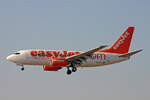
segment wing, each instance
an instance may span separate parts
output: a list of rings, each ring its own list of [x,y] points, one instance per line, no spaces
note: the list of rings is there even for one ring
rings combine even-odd
[[[90,50],[86,52],[81,53],[76,55],[71,56],[66,58],[68,62],[72,62],[76,64],[81,64],[82,61],[84,60],[84,61],[89,58],[93,56],[92,55],[93,53],[106,47],[106,45],[104,45],[99,47],[98,47]]]

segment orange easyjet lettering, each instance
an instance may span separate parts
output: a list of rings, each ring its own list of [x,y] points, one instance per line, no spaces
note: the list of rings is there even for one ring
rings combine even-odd
[[[61,51],[53,51],[54,56],[57,57],[58,57],[58,56],[60,52]]]
[[[37,51],[34,51],[34,50],[30,52],[31,56],[37,56]]]
[[[51,51],[46,51],[46,55],[47,57],[51,57],[52,56],[51,52],[52,53]]]
[[[40,51],[32,50],[30,53],[31,56],[35,56],[44,57],[53,57],[51,56],[56,57],[64,57],[71,56],[76,54],[80,54],[80,52],[74,52],[60,51],[41,51],[43,50]]]
[[[45,52],[43,51],[39,51],[38,54],[39,57],[45,57]]]

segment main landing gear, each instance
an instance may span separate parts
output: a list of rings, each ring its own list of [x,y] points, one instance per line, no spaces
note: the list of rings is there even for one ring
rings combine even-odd
[[[76,66],[75,68],[74,66],[76,65],[72,64],[68,67],[67,68],[67,75],[71,75],[72,72],[76,72],[77,70]],[[71,66],[72,70],[70,68]]]
[[[72,72],[76,72],[77,70],[77,68],[76,67],[72,67]]]
[[[67,68],[67,75],[70,75],[72,72],[69,68],[68,66]]]

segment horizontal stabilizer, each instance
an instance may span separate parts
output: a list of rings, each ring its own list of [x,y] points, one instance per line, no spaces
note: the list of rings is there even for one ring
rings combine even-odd
[[[129,57],[137,53],[142,51],[142,48],[141,50],[137,50],[126,54],[121,55],[118,57]]]

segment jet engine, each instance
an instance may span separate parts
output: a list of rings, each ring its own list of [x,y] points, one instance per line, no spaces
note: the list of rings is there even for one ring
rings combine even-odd
[[[60,68],[59,67],[55,67],[47,65],[44,65],[43,67],[44,71],[58,71]]]
[[[51,61],[52,66],[59,66],[57,67],[61,66],[59,67],[63,66],[67,66],[67,60],[62,58],[52,58]]]

